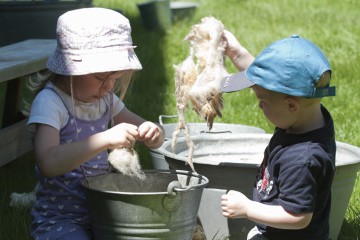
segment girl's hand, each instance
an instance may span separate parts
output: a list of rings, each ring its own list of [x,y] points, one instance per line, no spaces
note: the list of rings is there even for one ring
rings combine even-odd
[[[231,190],[227,194],[222,196],[221,199],[221,203],[223,214],[223,216],[230,218],[242,218],[247,217],[247,209],[250,202],[250,201],[245,195],[240,192]]]
[[[138,131],[138,127],[134,125],[126,123],[121,123],[107,130],[105,133],[106,140],[109,141],[109,149],[122,148],[126,147],[127,148],[133,147],[136,141],[139,137]]]
[[[156,148],[160,147],[163,143],[165,138],[163,129],[157,125],[149,121],[146,121],[141,124],[138,129],[138,140],[144,142],[145,145],[150,148]]]

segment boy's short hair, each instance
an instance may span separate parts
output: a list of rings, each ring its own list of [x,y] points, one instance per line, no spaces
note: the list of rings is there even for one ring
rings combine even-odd
[[[330,87],[328,82],[325,86],[318,84],[325,71],[331,75],[331,70],[330,65],[327,59],[320,49],[313,43],[297,35],[292,36],[275,42],[266,48],[257,56],[252,64],[245,71],[231,75],[222,81],[220,89],[224,92],[229,92],[238,91],[253,85],[258,85],[268,90],[274,91],[297,97],[314,98],[319,98],[329,96],[335,96],[335,86]]]

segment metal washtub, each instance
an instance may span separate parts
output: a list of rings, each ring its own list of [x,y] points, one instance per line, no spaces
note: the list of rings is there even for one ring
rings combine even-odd
[[[225,136],[233,134],[252,133],[266,133],[263,129],[257,127],[245,125],[237,124],[214,123],[213,127],[210,132],[206,123],[188,123],[190,130],[190,135],[193,136],[210,135]],[[164,145],[157,149],[149,149],[149,153],[152,161],[153,169],[169,169],[169,166],[165,159],[165,158],[161,151]],[[177,118],[179,115],[159,115],[159,124],[162,125],[165,131],[165,141],[171,141],[173,132],[176,127],[177,123],[170,123],[164,124],[163,121],[165,119]],[[183,132],[182,131],[178,137],[184,137]]]
[[[220,197],[228,190],[235,190],[240,191],[245,194],[248,198],[252,198],[252,188],[255,182],[255,177],[259,166],[263,158],[263,153],[272,135],[270,134],[233,134],[231,135],[204,135],[191,137],[195,145],[193,160],[195,170],[199,173],[209,178],[209,184],[204,192],[200,206],[199,217],[207,237],[211,239],[217,233],[225,236],[230,235],[232,239],[246,239],[246,234],[255,224],[245,219],[229,219],[225,220],[221,214]],[[360,148],[341,142],[336,142],[337,147],[336,160],[336,171],[332,186],[332,204],[330,216],[330,238],[334,240],[338,237],[345,214],[354,186],[357,174],[360,168]],[[189,169],[189,166],[185,164],[188,153],[188,148],[184,137],[178,139],[174,153],[171,147],[171,142],[166,141],[161,149],[161,151],[171,169]],[[211,212],[207,209],[215,209]]]

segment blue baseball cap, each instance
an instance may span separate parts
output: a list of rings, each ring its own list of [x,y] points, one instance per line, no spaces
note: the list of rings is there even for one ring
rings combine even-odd
[[[221,83],[221,90],[224,92],[232,92],[241,90],[250,87],[254,85],[258,85],[268,90],[274,91],[293,96],[311,98],[319,98],[329,96],[335,96],[335,86],[328,86],[317,88],[316,86],[322,74],[327,71],[331,71],[330,65],[327,59],[320,49],[313,43],[297,35],[292,36],[275,42],[271,44],[260,53],[246,70],[229,76],[223,79]]]

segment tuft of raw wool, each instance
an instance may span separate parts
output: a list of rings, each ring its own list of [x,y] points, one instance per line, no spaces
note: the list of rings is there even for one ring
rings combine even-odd
[[[205,119],[210,131],[216,116],[222,117],[223,102],[222,93],[220,89],[221,80],[229,75],[225,66],[225,52],[227,43],[223,37],[224,29],[222,22],[213,17],[206,17],[201,19],[201,23],[193,26],[191,30],[185,38],[185,40],[189,41],[191,50],[190,53],[196,61],[197,75],[196,81],[194,83],[188,93],[194,109],[198,115]]]
[[[140,179],[145,179],[145,175],[142,170],[137,152],[132,148],[118,148],[120,149],[115,149],[111,151],[108,157],[108,160],[111,168],[110,171],[120,172],[121,173],[132,177],[136,177]]]
[[[10,201],[9,205],[12,207],[24,208],[28,208],[32,207],[36,200],[36,191],[38,187],[38,184],[37,184],[34,189],[33,191],[25,193],[16,193],[14,192],[10,194]]]
[[[225,58],[226,42],[223,37],[224,29],[222,22],[213,17],[206,17],[201,19],[200,23],[192,26],[191,30],[184,39],[190,43],[190,54],[184,61],[177,65],[174,65],[175,73],[175,85],[176,105],[179,118],[175,129],[172,136],[172,148],[174,152],[177,139],[182,130],[184,133],[189,150],[187,162],[195,172],[192,160],[194,148],[194,144],[190,137],[190,130],[185,118],[185,112],[189,105],[189,99],[192,107],[198,115],[207,121],[207,125],[210,131],[216,116],[222,117],[223,101],[222,93],[220,89],[221,80],[229,75],[225,66]]]
[[[172,148],[175,152],[175,147],[177,139],[182,130],[184,134],[188,147],[189,145],[189,152],[187,162],[190,166],[192,171],[196,172],[195,171],[192,161],[192,157],[194,149],[194,144],[190,138],[190,130],[188,125],[185,119],[185,111],[188,106],[189,92],[197,77],[197,72],[195,64],[191,56],[188,56],[183,62],[178,65],[174,65],[175,71],[175,85],[176,105],[178,113],[178,121],[177,125],[174,130],[172,136]]]

